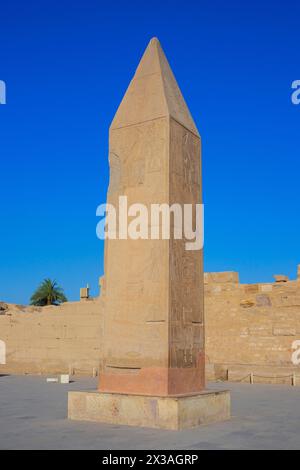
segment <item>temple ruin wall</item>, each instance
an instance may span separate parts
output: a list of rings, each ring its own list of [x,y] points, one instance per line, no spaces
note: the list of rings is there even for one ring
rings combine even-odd
[[[238,273],[231,272],[205,273],[206,358],[208,378],[239,380],[252,371],[259,376],[274,374],[289,376],[292,372],[300,373],[300,366],[293,364],[292,357],[296,341],[300,341],[300,280],[290,281],[283,276],[277,278],[278,282],[258,284],[239,284]],[[66,303],[59,307],[26,307],[9,305],[8,309],[0,311],[0,341],[3,349],[0,357],[0,373],[44,374],[57,373],[94,374],[98,368],[101,357],[102,331],[101,322],[105,299],[100,298]],[[1,360],[5,346],[5,365]]]

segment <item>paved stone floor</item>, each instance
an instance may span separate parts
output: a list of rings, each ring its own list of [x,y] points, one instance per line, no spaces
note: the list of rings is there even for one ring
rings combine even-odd
[[[179,432],[116,426],[84,422],[73,422],[66,419],[67,401],[67,390],[91,390],[96,388],[96,380],[90,379],[76,378],[74,382],[67,385],[47,383],[44,377],[20,376],[0,376],[0,449],[156,449],[300,449],[300,387],[293,388],[281,385],[255,385],[227,383],[223,384],[210,384],[209,388],[218,389],[230,389],[232,400],[232,417],[231,421],[210,425]]]

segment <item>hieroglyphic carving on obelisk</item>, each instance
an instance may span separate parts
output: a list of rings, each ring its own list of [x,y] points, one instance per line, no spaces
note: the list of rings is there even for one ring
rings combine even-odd
[[[99,387],[100,391],[156,395],[172,395],[199,392],[204,388],[204,335],[202,250],[186,251],[185,240],[174,239],[169,240],[133,239],[108,239],[105,243],[105,312],[103,322],[103,362],[101,367]],[[162,49],[157,39],[152,39],[149,44],[111,124],[109,145],[110,179],[107,202],[118,206],[119,196],[127,196],[128,205],[140,202],[148,207],[152,204],[192,204],[201,203],[201,146],[199,134]]]

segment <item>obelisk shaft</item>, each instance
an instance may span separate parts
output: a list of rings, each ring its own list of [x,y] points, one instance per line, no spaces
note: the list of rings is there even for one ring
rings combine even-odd
[[[101,368],[99,390],[109,392],[154,395],[170,395],[196,393],[204,388],[204,336],[202,251],[186,251],[185,240],[142,240],[105,240],[105,312],[103,322],[103,362]],[[107,201],[117,207],[119,196],[127,196],[128,206],[137,202],[150,208],[151,204],[195,204],[201,202],[200,137],[163,52],[158,42],[155,38],[150,42],[110,127],[110,182]]]

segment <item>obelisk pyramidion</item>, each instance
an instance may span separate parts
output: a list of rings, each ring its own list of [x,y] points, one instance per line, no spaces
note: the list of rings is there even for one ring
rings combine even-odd
[[[103,298],[105,305],[103,323],[103,358],[100,369],[98,398],[95,394],[71,392],[69,399],[69,416],[74,419],[89,419],[117,423],[176,429],[228,418],[229,414],[229,396],[227,392],[202,392],[205,386],[203,263],[202,249],[186,250],[186,239],[173,237],[178,228],[171,225],[171,237],[167,239],[131,239],[116,232],[116,239],[109,238],[105,242],[105,256]],[[126,197],[126,205],[143,204],[151,212],[150,206],[154,204],[181,205],[190,204],[194,205],[202,203],[201,160],[201,143],[198,131],[158,40],[154,38],[150,42],[110,126],[109,141],[110,182],[106,201],[118,209],[120,199]],[[159,234],[162,222],[159,218],[158,227]],[[154,227],[151,219],[149,226]]]

